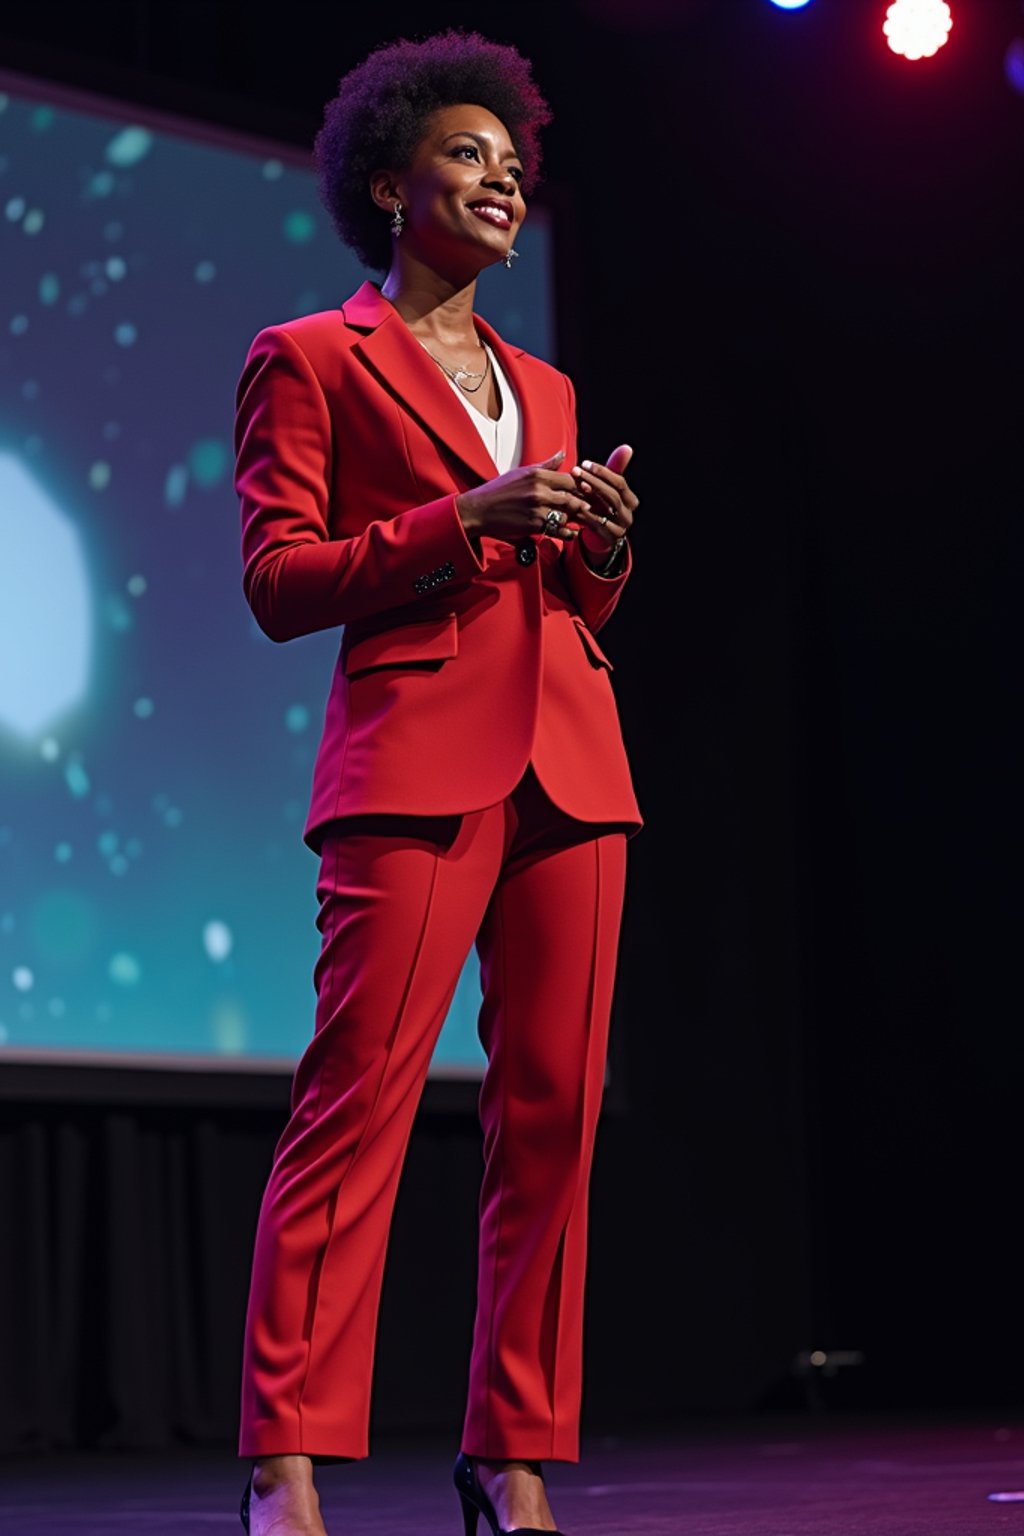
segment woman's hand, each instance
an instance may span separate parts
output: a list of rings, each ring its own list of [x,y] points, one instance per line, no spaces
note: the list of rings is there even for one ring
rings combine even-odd
[[[455,497],[455,506],[469,536],[486,535],[512,543],[526,535],[542,531],[564,541],[575,539],[578,531],[567,526],[568,519],[579,519],[590,511],[590,505],[579,493],[573,476],[556,469],[565,457],[563,449],[540,464],[519,467]],[[549,526],[547,519],[552,510],[561,514],[560,527]]]
[[[578,491],[588,499],[585,511],[577,516],[582,525],[580,536],[584,549],[595,558],[606,556],[617,540],[629,533],[639,501],[622,474],[634,454],[631,446],[623,445],[614,450],[605,466],[587,460],[572,469],[572,474]]]

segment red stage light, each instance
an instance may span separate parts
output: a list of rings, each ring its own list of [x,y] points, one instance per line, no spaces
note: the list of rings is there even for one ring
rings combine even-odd
[[[897,0],[889,7],[883,29],[891,49],[911,61],[933,56],[946,42],[953,22],[949,5],[943,0]]]

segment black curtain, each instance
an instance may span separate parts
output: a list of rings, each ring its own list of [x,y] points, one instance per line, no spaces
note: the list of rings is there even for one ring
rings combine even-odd
[[[63,1106],[7,1106],[0,1122],[0,1222],[6,1235],[0,1322],[5,1389],[0,1399],[0,1446],[9,1449],[96,1444],[121,1447],[162,1445],[176,1435],[195,1441],[229,1436],[236,1409],[238,1345],[245,1298],[246,1262],[270,1139],[267,1115],[131,1106]]]

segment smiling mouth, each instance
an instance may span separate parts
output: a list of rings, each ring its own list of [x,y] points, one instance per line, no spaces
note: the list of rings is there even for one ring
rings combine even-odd
[[[483,221],[506,230],[511,227],[512,219],[511,210],[503,205],[495,202],[482,201],[468,206],[470,212]]]

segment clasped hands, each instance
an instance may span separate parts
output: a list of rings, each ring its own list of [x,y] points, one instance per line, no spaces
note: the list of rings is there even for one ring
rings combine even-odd
[[[531,532],[543,532],[566,543],[579,538],[586,552],[596,559],[606,558],[619,539],[629,534],[639,501],[623,475],[633,453],[631,446],[623,445],[615,449],[605,466],[586,459],[566,473],[560,468],[565,456],[563,449],[544,462],[514,469],[457,496],[455,506],[469,536],[483,534],[512,543]],[[558,527],[554,526],[553,512],[562,515]]]

